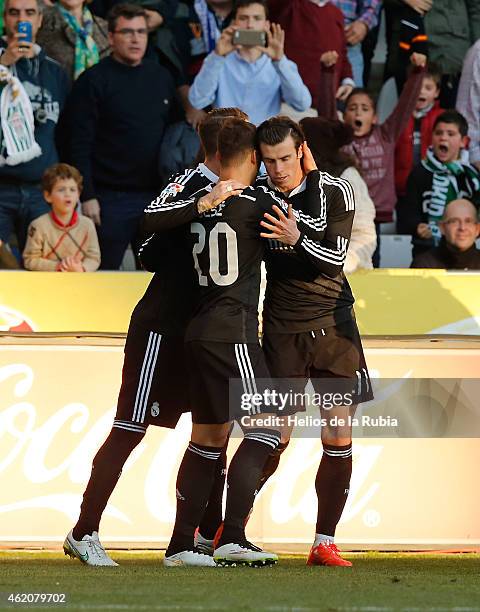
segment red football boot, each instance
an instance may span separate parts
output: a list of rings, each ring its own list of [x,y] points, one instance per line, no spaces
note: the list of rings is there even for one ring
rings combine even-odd
[[[338,566],[349,567],[353,566],[351,562],[342,558],[337,547],[334,543],[324,542],[312,547],[307,561],[307,565]]]
[[[223,533],[224,523],[222,522],[218,528],[215,534],[213,544],[214,549],[216,549],[217,548],[221,537]]]

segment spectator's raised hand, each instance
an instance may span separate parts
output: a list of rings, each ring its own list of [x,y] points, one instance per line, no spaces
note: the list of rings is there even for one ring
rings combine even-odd
[[[341,85],[338,89],[336,93],[336,99],[343,101],[345,101],[353,90],[353,86],[349,85]]]
[[[328,68],[336,64],[337,61],[339,56],[337,51],[333,50],[331,51],[327,51],[323,53],[320,57],[320,61],[324,66]]]
[[[215,49],[215,53],[220,56],[225,56],[235,50],[235,47],[233,43],[233,35],[236,29],[236,26],[230,26],[225,28],[217,41]]]
[[[368,27],[363,21],[357,20],[349,24],[345,29],[345,34],[347,43],[352,46],[356,45],[364,40],[368,32]]]
[[[267,47],[255,47],[270,57],[272,61],[280,61],[284,55],[284,49],[285,35],[284,31],[279,24],[272,23],[271,26],[270,31],[267,30]]]
[[[427,56],[423,54],[417,53],[412,53],[410,57],[410,60],[413,65],[417,67],[425,67],[427,62]]]
[[[403,0],[405,4],[406,4],[423,16],[432,8],[433,4],[433,0]]]
[[[100,210],[100,205],[97,199],[91,199],[82,203],[82,213],[86,216],[92,219],[95,225],[101,225]]]
[[[15,64],[18,60],[26,57],[30,58],[34,56],[34,46],[32,42],[23,41],[24,35],[19,33],[14,33],[12,37],[8,39],[8,44],[0,58],[0,64],[8,67]]]
[[[148,9],[144,9],[146,14],[147,28],[149,32],[153,31],[159,28],[164,22],[162,15],[158,12],[154,10]]]

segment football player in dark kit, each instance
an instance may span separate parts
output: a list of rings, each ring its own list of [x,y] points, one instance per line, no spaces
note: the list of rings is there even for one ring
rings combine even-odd
[[[355,209],[353,191],[346,180],[320,172],[319,187],[322,193],[325,221],[322,239],[319,244],[305,239],[307,250],[317,256],[307,261],[295,250],[275,247],[273,242],[266,257],[267,283],[263,312],[263,347],[268,367],[273,379],[295,379],[295,391],[303,389],[310,378],[313,382],[331,379],[344,379],[355,383],[353,405],[342,405],[330,410],[321,408],[321,416],[327,420],[327,426],[322,427],[323,454],[315,481],[318,503],[315,539],[307,563],[313,565],[350,566],[351,562],[342,559],[334,543],[334,534],[348,496],[352,466],[352,433],[347,418],[355,412],[356,404],[372,399],[371,385],[353,309],[354,298],[343,271]],[[300,212],[304,207],[306,178],[301,162],[304,133],[299,125],[287,117],[275,117],[262,123],[257,130],[257,141],[268,175],[264,180],[266,185],[280,193]],[[264,469],[263,482],[275,471],[282,451],[288,443],[292,428],[282,430],[282,441]],[[270,215],[262,224],[278,241],[283,242],[281,223]],[[334,425],[332,418],[344,419],[345,427]],[[294,231],[295,220],[289,219],[290,231]]]
[[[177,480],[177,514],[172,537],[165,558],[166,565],[188,565],[193,542],[194,531],[205,508],[219,451],[227,440],[232,420],[241,416],[240,405],[229,406],[229,380],[241,379],[248,393],[261,392],[269,375],[258,340],[258,303],[260,284],[260,266],[268,243],[259,237],[259,224],[265,212],[279,215],[280,219],[295,218],[301,232],[291,244],[308,258],[317,257],[305,248],[320,235],[318,213],[314,219],[308,211],[300,213],[290,210],[284,201],[264,187],[245,187],[255,180],[258,169],[258,158],[255,148],[255,126],[232,118],[223,125],[218,138],[218,153],[221,165],[220,181],[214,189],[206,188],[183,202],[177,200],[150,206],[146,211],[145,222],[148,231],[164,231],[188,223],[192,238],[193,256],[199,291],[198,303],[185,335],[191,393],[192,437],[179,470]],[[281,440],[277,428],[263,426],[252,416],[250,425],[244,426],[244,437],[229,466],[226,508],[223,533],[212,556],[218,564],[266,565],[277,562],[277,555],[263,551],[247,541],[245,534],[245,521],[253,504],[255,494],[265,461]],[[318,171],[311,170],[308,179],[311,208],[317,213],[320,207]],[[263,413],[274,412],[267,406],[263,406]]]
[[[65,540],[64,552],[91,566],[113,566],[118,565],[108,556],[99,539],[98,533],[101,517],[129,455],[142,440],[149,424],[174,428],[182,413],[189,410],[189,398],[185,381],[187,374],[184,358],[184,333],[194,305],[197,283],[196,274],[191,265],[191,256],[181,246],[185,239],[183,227],[162,236],[151,236],[142,247],[140,255],[143,265],[155,273],[144,295],[133,311],[127,336],[121,386],[115,419],[111,432],[93,460],[92,472],[84,494],[78,521]],[[216,155],[218,133],[226,117],[248,118],[240,109],[231,108],[213,110],[198,129],[205,156],[205,162],[175,177],[155,201],[185,197],[218,180],[219,164]],[[207,523],[219,524],[222,514],[222,498],[225,478],[226,452],[222,451],[205,519]],[[204,558],[212,565],[211,557],[192,552],[192,562],[201,563]]]

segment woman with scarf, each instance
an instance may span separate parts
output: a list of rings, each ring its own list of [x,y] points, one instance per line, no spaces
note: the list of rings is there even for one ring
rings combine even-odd
[[[44,50],[47,55],[62,65],[73,82],[86,69],[94,65],[109,52],[107,22],[101,18],[91,14],[84,0],[61,0],[50,7],[45,8],[43,15],[43,22],[37,36],[37,42]]]

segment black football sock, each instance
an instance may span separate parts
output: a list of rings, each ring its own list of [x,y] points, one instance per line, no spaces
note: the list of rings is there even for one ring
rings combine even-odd
[[[196,443],[190,442],[186,450],[178,472],[176,484],[177,506],[175,523],[172,536],[165,556],[169,556],[187,550],[193,550],[194,544],[194,532],[203,516],[211,491],[215,475],[216,464],[221,454],[222,448],[202,446]]]
[[[227,452],[228,440],[222,449],[219,459],[216,464],[214,481],[208,501],[207,507],[199,526],[199,532],[205,539],[213,540],[217,530],[221,524],[223,519],[223,498],[227,469]]]
[[[242,541],[245,537],[245,522],[253,505],[256,492],[263,468],[269,456],[280,442],[280,435],[278,431],[261,429],[247,432],[243,440],[233,458],[228,471],[227,482],[227,498],[223,533],[219,542],[219,546],[227,543]]]
[[[91,475],[83,496],[79,518],[73,530],[73,538],[79,541],[87,534],[91,535],[94,531],[98,531],[102,514],[121,474],[124,465],[131,452],[142,441],[146,431],[128,431],[124,429],[113,427],[109,435],[97,453],[93,461]]]
[[[352,448],[351,444],[344,446],[323,445],[323,454],[316,477],[315,486],[318,499],[318,509],[316,529],[316,533],[333,537],[338,523],[340,519],[348,496],[352,469]]]
[[[282,454],[287,447],[289,443],[288,441],[285,443],[280,443],[276,449],[269,455],[263,469],[257,489],[257,494],[266,483],[270,477],[274,474],[278,467],[280,460]]]

